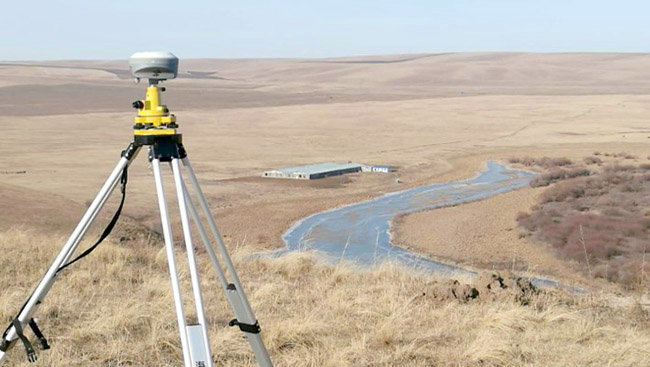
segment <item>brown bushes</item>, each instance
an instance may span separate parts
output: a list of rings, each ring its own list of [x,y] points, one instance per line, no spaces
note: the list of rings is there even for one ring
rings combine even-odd
[[[591,173],[591,171],[585,168],[581,168],[565,169],[558,168],[554,169],[535,178],[530,182],[530,186],[534,187],[547,186],[558,181],[581,176],[589,176]]]
[[[509,163],[516,164],[521,164],[528,167],[537,166],[545,168],[559,167],[564,166],[570,166],[573,162],[569,159],[565,157],[559,157],[555,158],[547,157],[538,158],[526,157],[518,158],[520,157],[513,157],[509,159]]]
[[[543,157],[539,158],[527,157],[512,157],[507,161],[512,164],[520,164],[529,167],[545,170],[546,172],[533,179],[529,184],[533,187],[547,186],[553,183],[563,180],[581,176],[587,176],[591,174],[590,170],[582,166],[574,165],[573,161],[565,157]],[[587,164],[602,164],[602,160],[597,157],[593,156],[584,159]]]
[[[637,159],[637,157],[632,154],[626,153],[627,152],[611,153],[607,152],[603,153],[596,151],[592,154],[595,156],[599,156],[602,155],[606,157],[620,158],[623,159]],[[650,159],[650,156],[648,156],[648,159]]]
[[[599,165],[603,163],[602,159],[599,158],[595,156],[588,156],[590,157],[585,157],[584,160],[585,164],[590,165],[595,164]]]
[[[649,167],[615,163],[607,166],[598,172],[592,173],[585,169],[555,169],[539,176],[530,186],[544,186],[558,182],[541,194],[539,204],[529,213],[519,215],[517,219],[520,225],[533,237],[551,244],[562,256],[586,265],[589,261],[594,276],[605,278],[632,287],[643,286],[647,279],[643,276],[639,259],[643,258],[647,249],[645,245],[650,239],[650,174],[646,172]],[[589,172],[590,176],[585,176]]]

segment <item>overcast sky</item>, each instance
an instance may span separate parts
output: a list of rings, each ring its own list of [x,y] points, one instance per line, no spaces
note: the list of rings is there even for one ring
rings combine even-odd
[[[198,58],[323,57],[378,54],[429,53],[471,51],[592,52],[647,52],[650,48],[650,1],[612,0],[398,0],[248,1],[244,0],[216,1],[83,0],[55,1],[3,0],[0,12],[0,60],[89,59],[123,59],[138,50],[168,50],[183,58]]]

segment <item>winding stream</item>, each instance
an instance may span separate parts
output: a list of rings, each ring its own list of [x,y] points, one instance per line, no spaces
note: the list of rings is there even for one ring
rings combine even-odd
[[[434,184],[386,194],[375,199],[354,204],[311,215],[295,223],[283,236],[286,247],[273,252],[279,256],[292,251],[315,250],[334,261],[347,260],[365,266],[370,266],[386,260],[396,261],[419,270],[438,273],[447,276],[457,275],[476,276],[476,272],[464,268],[435,261],[425,256],[391,245],[390,222],[397,215],[469,202],[489,197],[501,193],[525,187],[535,175],[526,171],[514,170],[494,162],[488,161],[486,169],[472,179],[442,184]],[[532,282],[539,286],[560,286],[556,281],[533,277]]]

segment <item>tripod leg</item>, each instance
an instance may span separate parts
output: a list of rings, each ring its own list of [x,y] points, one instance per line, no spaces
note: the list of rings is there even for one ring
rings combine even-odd
[[[185,193],[185,200],[187,204],[188,210],[193,220],[197,227],[199,234],[216,271],[224,292],[227,291],[228,283],[226,276],[213,248],[212,247],[211,242],[209,238],[198,213],[192,201],[186,186],[184,184],[183,186]]]
[[[233,282],[226,285],[226,295],[231,306],[235,312],[236,320],[231,321],[231,326],[238,325],[245,334],[254,353],[259,366],[262,367],[273,367],[267,350],[261,338],[259,326],[245,293],[221,235],[218,229],[191,165],[189,160],[186,156],[182,161],[188,173],[188,176],[193,186],[200,205],[207,219],[208,224],[217,243],[217,248],[224,262],[229,273],[232,277]],[[209,242],[206,242],[206,248],[212,260],[216,270],[220,278],[224,275],[220,267],[213,249]],[[197,215],[195,219],[199,233],[203,232],[201,238],[207,238]],[[190,212],[195,211],[191,200],[187,200]]]
[[[225,274],[211,244],[210,240],[193,203],[192,202],[186,187],[184,187],[185,191],[185,198],[190,215],[195,223],[203,243],[216,271],[227,299],[237,320],[246,320],[251,324],[256,324],[255,320],[248,319],[243,305],[240,300],[237,290],[231,285],[228,282]],[[260,366],[272,366],[272,365],[259,334],[260,333],[246,333],[250,344],[255,353]]]
[[[123,171],[135,157],[140,149],[132,144],[123,152],[122,157],[77,225],[50,267],[24,305],[17,318],[23,326],[29,323],[36,309],[45,297],[55,281],[57,273],[60,267],[64,265],[74,252],[78,246],[82,238],[118,183]],[[15,342],[18,337],[17,331],[14,326],[9,326],[5,332],[0,347],[0,363],[3,360],[7,351]]]
[[[189,267],[195,306],[197,315],[198,325],[199,323],[202,336],[203,348],[195,349],[202,352],[200,357],[196,356],[192,356],[194,363],[199,359],[205,362],[205,367],[212,367],[213,365],[210,345],[201,290],[200,279],[197,267],[195,251],[192,239],[187,207],[184,185],[181,172],[180,164],[178,158],[173,158],[171,163],[176,189],[181,220]]]
[[[191,363],[183,302],[181,295],[178,274],[173,246],[173,239],[169,220],[160,168],[160,160],[156,158],[152,160],[152,164],[154,175],[163,232],[165,244],[169,267],[171,283],[178,324],[185,367],[193,367]]]

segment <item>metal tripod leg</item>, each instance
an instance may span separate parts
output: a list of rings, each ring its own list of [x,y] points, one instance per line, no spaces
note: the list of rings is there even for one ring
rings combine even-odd
[[[229,254],[218,229],[188,158],[184,157],[182,161],[188,173],[189,178],[193,186],[200,204],[207,219],[208,224],[217,243],[217,248],[232,279],[232,283],[228,282],[216,255],[185,186],[182,187],[185,192],[187,206],[195,223],[216,271],[220,279],[230,305],[236,317],[234,321],[246,335],[260,367],[272,367],[273,365],[260,335],[259,326],[251,308]]]
[[[188,261],[198,325],[190,325],[187,330],[188,336],[191,332],[203,345],[202,347],[193,345],[194,338],[190,338],[190,351],[193,362],[201,361],[206,363],[203,367],[212,367],[213,365],[210,345],[201,290],[200,279],[197,266],[194,246],[192,241],[191,230],[188,216],[185,190],[181,172],[179,160],[173,157],[171,164],[175,183],[182,226]]]
[[[158,200],[165,245],[169,268],[172,289],[178,324],[185,367],[192,367],[189,350],[188,339],[186,331],[186,324],[183,303],[180,291],[180,287],[176,262],[173,246],[173,238],[166,204],[159,159],[152,159],[152,164]]]
[[[140,148],[131,144],[123,153],[121,158],[116,166],[105,182],[67,241],[48,270],[24,305],[17,318],[20,324],[24,326],[30,321],[38,306],[48,293],[55,281],[58,270],[68,261],[78,246],[81,240],[117,185],[119,181],[123,171],[136,156]],[[14,344],[18,337],[16,330],[14,326],[10,326],[6,331],[1,342],[0,349],[0,362],[3,361],[7,350]]]

